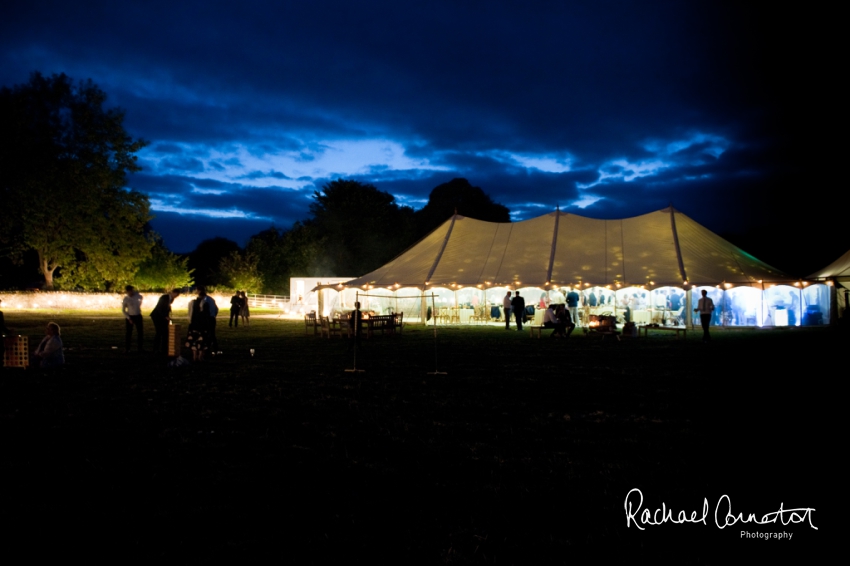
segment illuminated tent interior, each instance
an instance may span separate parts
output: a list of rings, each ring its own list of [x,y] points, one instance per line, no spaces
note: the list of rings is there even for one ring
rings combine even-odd
[[[413,287],[421,289],[438,286],[537,287],[580,285],[624,285],[681,286],[685,284],[714,285],[726,283],[736,285],[755,285],[763,282],[791,280],[784,273],[758,260],[671,207],[666,209],[631,218],[615,220],[593,219],[557,211],[529,220],[512,223],[493,223],[455,215],[411,248],[377,270],[345,283],[345,287]]]

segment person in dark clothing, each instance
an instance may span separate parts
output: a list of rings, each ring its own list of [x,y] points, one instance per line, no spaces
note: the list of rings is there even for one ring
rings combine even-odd
[[[0,311],[0,372],[2,372],[5,364],[5,337],[11,334],[9,330],[5,325],[5,321],[4,316],[2,311]],[[2,307],[2,299],[0,299],[0,307]]]
[[[209,332],[210,322],[212,318],[209,314],[209,303],[207,303],[205,292],[200,291],[197,298],[189,302],[189,321],[188,333],[185,346],[192,351],[193,361],[203,361],[206,351],[210,349],[211,343]]]
[[[693,311],[699,313],[703,330],[703,337],[702,342],[706,343],[710,341],[710,335],[709,330],[715,306],[711,298],[707,297],[707,292],[704,288],[701,292],[702,297],[698,302],[697,308]]]
[[[49,322],[46,331],[46,335],[33,353],[33,361],[38,363],[38,366],[42,369],[51,369],[61,367],[65,362],[63,344],[61,338],[61,331],[59,325],[54,322]]]
[[[557,318],[563,326],[565,333],[565,338],[569,338],[576,326],[572,319],[569,311],[564,304],[559,304],[555,314]]]
[[[520,292],[516,290],[515,295],[511,301],[511,310],[514,314],[517,328],[518,331],[522,331],[523,319],[525,315],[525,303],[524,298],[520,296]]]
[[[350,312],[348,322],[351,330],[349,334],[350,339],[349,342],[349,350],[356,346],[359,350],[362,331],[362,323],[363,317],[360,302],[355,302],[354,305],[355,309]]]
[[[171,306],[174,300],[180,295],[180,290],[174,290],[161,296],[150,315],[155,328],[154,346],[153,351],[167,354],[168,350],[168,327],[171,320],[172,310]]]
[[[231,297],[230,302],[231,306],[230,311],[230,315],[229,328],[234,326],[238,327],[239,319],[243,305],[243,300],[241,295],[241,291],[238,291]]]
[[[208,295],[207,296],[204,290],[206,305],[208,309],[210,318],[209,323],[210,347],[213,351],[217,351],[219,346],[216,333],[218,308],[216,303],[213,297]]]
[[[241,312],[240,312],[243,323],[243,325],[248,326],[250,325],[250,312],[247,294],[245,291],[241,291],[242,305]]]
[[[557,318],[557,310],[560,305],[552,304],[545,310],[544,317],[544,327],[547,328],[553,329],[551,336],[551,338],[566,338],[565,328],[562,322]]]
[[[674,290],[669,296],[669,308],[673,311],[677,311],[681,306],[681,301],[682,297],[679,293]]]

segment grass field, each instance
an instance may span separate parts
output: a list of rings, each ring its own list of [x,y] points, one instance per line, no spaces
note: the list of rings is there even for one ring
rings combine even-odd
[[[0,382],[4,491],[0,501],[15,525],[3,533],[8,543],[50,556],[117,557],[212,562],[265,558],[309,564],[340,556],[347,562],[528,564],[580,562],[577,552],[622,553],[633,563],[729,563],[730,553],[788,557],[799,552],[815,563],[829,531],[817,523],[829,501],[829,460],[822,444],[836,447],[837,435],[825,406],[848,336],[829,329],[715,331],[713,343],[704,346],[695,332],[685,340],[662,335],[619,342],[578,335],[567,341],[540,340],[496,326],[438,329],[408,325],[400,336],[379,336],[364,342],[355,364],[365,372],[352,374],[353,354],[346,340],[305,336],[304,323],[253,317],[250,328],[229,329],[220,315],[218,333],[223,355],[184,369],[167,369],[165,360],[150,353],[123,354],[123,319],[112,316],[6,314],[7,327],[37,343],[49,318],[61,324],[68,368],[54,374],[8,369]],[[711,505],[707,523],[628,527],[623,502],[632,487],[642,490],[646,507],[702,512],[704,498]],[[795,507],[813,507],[812,524],[737,525],[721,529],[714,524],[715,504],[726,493],[736,512],[762,514]],[[794,533],[791,541],[742,540],[740,531]],[[146,319],[148,349],[154,330]]]

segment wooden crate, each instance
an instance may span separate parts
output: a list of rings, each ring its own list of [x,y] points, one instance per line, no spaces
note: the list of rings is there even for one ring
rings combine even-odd
[[[170,324],[168,332],[168,357],[178,357],[181,353],[181,345],[182,329],[181,325]]]
[[[3,365],[6,367],[13,367],[26,368],[29,364],[29,348],[27,336],[12,336],[4,338],[5,350]]]

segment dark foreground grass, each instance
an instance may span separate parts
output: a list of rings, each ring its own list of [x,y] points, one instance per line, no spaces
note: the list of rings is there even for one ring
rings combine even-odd
[[[824,511],[830,503],[829,454],[840,447],[826,406],[847,337],[829,329],[716,332],[712,345],[663,335],[618,343],[578,335],[568,341],[537,340],[499,327],[440,329],[436,343],[431,329],[409,325],[402,334],[365,341],[356,362],[365,373],[347,373],[355,361],[346,341],[305,336],[303,325],[274,318],[254,319],[250,328],[218,328],[222,357],[174,371],[152,354],[123,354],[123,319],[60,316],[69,367],[55,375],[7,370],[1,382],[3,513],[14,526],[4,529],[5,546],[29,549],[32,557],[116,557],[211,562],[266,558],[295,563],[321,563],[332,557],[352,562],[525,564],[582,562],[579,552],[591,551],[599,558],[615,553],[633,563],[729,563],[747,554],[761,561],[772,554],[786,559],[798,553],[815,562],[830,530]],[[630,489],[641,489],[647,507],[702,512],[704,498],[711,506],[707,523],[628,527],[623,504]],[[714,524],[715,505],[727,493],[735,513],[763,515],[784,508],[813,507],[813,525],[738,525],[721,529]],[[7,314],[7,325],[36,342],[48,318]],[[792,541],[741,540],[740,531],[793,533]]]

